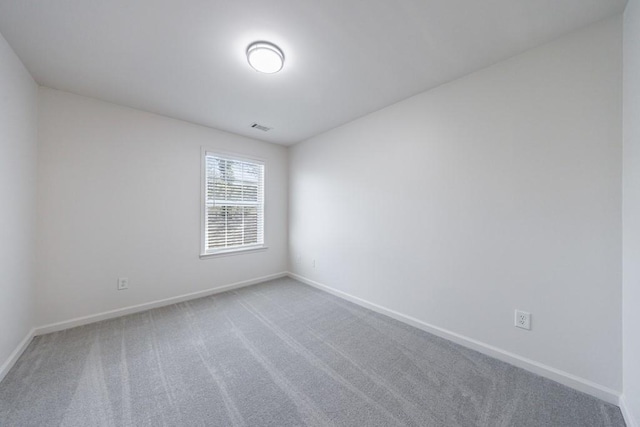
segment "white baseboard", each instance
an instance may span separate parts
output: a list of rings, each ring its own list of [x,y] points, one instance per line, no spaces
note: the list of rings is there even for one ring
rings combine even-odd
[[[625,398],[616,391],[582,378],[467,337],[430,324],[332,288],[328,286],[291,272],[282,272],[206,290],[109,311],[33,328],[19,344],[9,357],[0,367],[0,381],[5,377],[35,336],[135,313],[223,292],[286,276],[290,277],[354,303],[451,341],[537,374],[620,407],[628,427],[639,427],[628,410]]]
[[[629,409],[626,402],[626,398],[624,394],[623,393],[620,397],[619,407],[620,407],[622,413],[627,427],[640,427],[640,425],[638,424],[629,410]]]
[[[26,349],[35,335],[35,330],[33,327],[26,335],[22,341],[18,345],[15,350],[11,353],[9,357],[0,367],[0,381],[2,381],[7,374],[17,361]]]
[[[100,321],[149,310],[155,308],[195,299],[252,285],[262,282],[278,278],[288,276],[287,271],[239,282],[223,286],[164,299],[108,311],[92,315],[80,317],[35,328],[35,336],[59,331]]]
[[[546,365],[462,335],[427,323],[417,319],[332,288],[324,284],[312,280],[294,273],[289,272],[289,277],[369,309],[438,336],[526,370],[547,378],[615,405],[620,405],[620,393],[615,390],[609,388],[561,370]]]

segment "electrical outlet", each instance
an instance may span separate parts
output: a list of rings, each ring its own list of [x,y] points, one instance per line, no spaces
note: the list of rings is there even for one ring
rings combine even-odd
[[[117,287],[118,290],[124,290],[128,289],[129,285],[129,279],[124,277],[120,277],[122,278],[118,278]]]
[[[530,330],[531,328],[531,314],[527,312],[519,310],[515,310],[515,326],[526,330]]]
[[[315,270],[316,266],[316,261],[314,258],[312,262],[312,266]]]
[[[296,257],[296,263],[299,264],[302,262],[302,257],[299,253]]]

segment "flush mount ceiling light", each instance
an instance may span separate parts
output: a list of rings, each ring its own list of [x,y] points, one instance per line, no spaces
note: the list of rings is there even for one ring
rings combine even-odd
[[[282,69],[284,61],[284,56],[282,51],[275,44],[261,41],[252,43],[247,49],[246,53],[249,64],[257,71],[269,74],[276,73]]]

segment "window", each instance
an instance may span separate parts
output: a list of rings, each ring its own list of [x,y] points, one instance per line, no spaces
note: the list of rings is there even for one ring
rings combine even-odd
[[[260,161],[240,158],[204,151],[204,211],[202,255],[209,255],[262,248],[264,244],[264,163]]]

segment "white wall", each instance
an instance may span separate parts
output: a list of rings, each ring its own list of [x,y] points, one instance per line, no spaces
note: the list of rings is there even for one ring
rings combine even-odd
[[[35,252],[36,171],[37,153],[37,86],[18,58],[0,34],[0,378],[5,364],[11,354],[25,337],[33,325],[32,295]]]
[[[37,311],[39,315],[38,325],[47,324],[235,283],[285,271],[287,266],[287,150],[283,147],[63,92],[42,88],[40,92],[39,153],[41,159],[39,181],[39,246]],[[268,251],[199,260],[200,232],[201,146],[262,158],[266,160],[265,242],[269,247]],[[116,291],[116,283],[119,276],[130,278],[130,290]]]
[[[361,299],[590,381],[611,392],[621,391],[621,78],[622,27],[619,17],[595,25],[461,79],[416,96],[294,146],[290,152],[290,265],[295,273]],[[513,327],[515,307],[533,313],[533,331],[527,332]]]
[[[623,131],[624,135],[623,178],[623,340],[624,344],[623,365],[623,389],[626,408],[635,421],[635,425],[640,425],[640,248],[640,0],[629,0],[624,16],[624,120]]]

